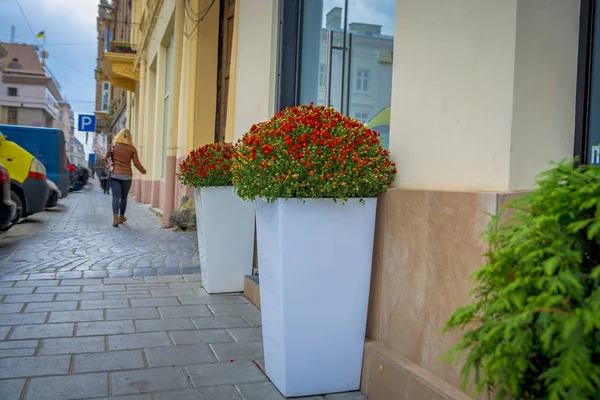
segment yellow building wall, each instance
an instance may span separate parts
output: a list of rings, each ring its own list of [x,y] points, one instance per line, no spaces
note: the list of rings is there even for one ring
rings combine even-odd
[[[235,99],[233,135],[233,139],[238,139],[254,124],[266,120],[272,116],[275,110],[276,90],[277,44],[278,14],[278,0],[257,0],[247,1],[239,0],[239,5],[236,15],[238,22],[235,77],[236,81]]]
[[[135,100],[128,103],[128,115],[136,120],[130,122],[135,129],[134,138],[143,163],[147,170],[147,174],[134,176],[141,182],[134,189],[136,199],[163,208],[163,212],[170,213],[172,205],[177,206],[186,189],[177,182],[172,186],[174,172],[169,171],[169,176],[164,176],[163,169],[167,170],[167,160],[163,160],[163,153],[169,158],[171,168],[174,157],[177,164],[188,155],[190,151],[200,146],[214,141],[215,127],[219,45],[219,19],[220,1],[215,1],[210,11],[201,22],[192,21],[184,10],[186,0],[164,0],[147,46],[142,53],[142,60],[138,66],[140,70],[140,81],[136,89]],[[180,81],[176,88],[171,84],[170,95],[169,126],[165,129],[164,107],[166,62],[166,47],[172,34],[174,39],[171,78]],[[140,22],[143,11],[149,19],[149,10],[144,11],[145,3],[141,0],[135,0],[133,16]],[[206,9],[213,0],[191,0],[188,6],[195,10]],[[143,40],[139,25],[134,24],[133,40],[139,45]],[[183,24],[176,25],[176,12],[183,12]],[[163,144],[168,147],[163,152]]]
[[[219,17],[220,1],[216,1],[206,18],[198,25],[198,59],[196,73],[196,97],[197,99],[195,111],[197,113],[194,132],[194,148],[210,143],[214,142],[215,135],[217,80],[218,71]],[[199,3],[205,8],[210,4],[210,0],[203,0]]]

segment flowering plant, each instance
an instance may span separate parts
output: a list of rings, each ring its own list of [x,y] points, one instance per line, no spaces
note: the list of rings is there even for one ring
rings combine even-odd
[[[236,144],[237,153],[233,163],[233,182],[240,197],[252,201],[257,195],[269,203],[277,198],[327,198],[340,199],[372,197],[386,191],[392,182],[396,173],[395,163],[390,160],[389,151],[382,149],[379,133],[370,130],[357,120],[344,116],[332,108],[311,105],[307,106],[291,107],[280,112],[270,120],[253,126]]]
[[[185,160],[180,163],[179,168],[178,178],[184,185],[194,187],[223,186],[232,186],[232,175],[231,171],[232,159],[235,153],[234,146],[230,143],[211,143],[192,151]]]

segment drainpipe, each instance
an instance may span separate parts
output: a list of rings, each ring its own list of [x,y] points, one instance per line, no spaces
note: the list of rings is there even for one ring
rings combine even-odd
[[[163,209],[163,225],[169,225],[169,219],[171,214],[174,209],[175,197],[177,142],[177,130],[179,122],[179,105],[181,78],[183,48],[185,0],[176,0],[174,28],[174,36],[171,80],[169,101],[171,102],[165,166],[165,189]]]

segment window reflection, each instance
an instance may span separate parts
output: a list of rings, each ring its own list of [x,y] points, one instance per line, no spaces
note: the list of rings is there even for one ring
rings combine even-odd
[[[303,15],[300,102],[305,105],[311,102],[325,105],[327,97],[331,106],[344,113],[365,123],[371,128],[387,136],[382,140],[387,147],[389,131],[389,110],[391,99],[395,4],[395,0],[304,0]],[[378,121],[369,122],[378,116]]]

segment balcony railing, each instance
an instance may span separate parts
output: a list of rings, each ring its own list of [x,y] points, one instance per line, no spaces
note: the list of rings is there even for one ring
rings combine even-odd
[[[133,44],[125,42],[112,41],[110,44],[110,52],[114,53],[123,54],[137,54],[137,47]]]

